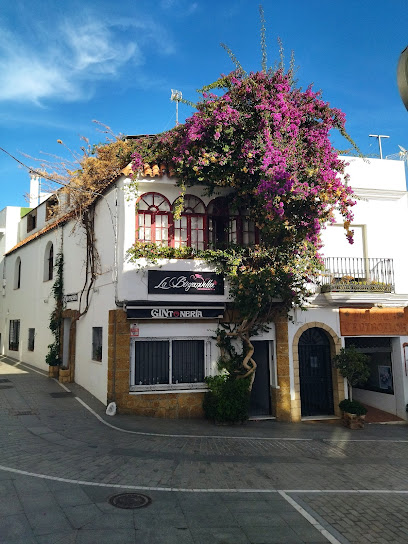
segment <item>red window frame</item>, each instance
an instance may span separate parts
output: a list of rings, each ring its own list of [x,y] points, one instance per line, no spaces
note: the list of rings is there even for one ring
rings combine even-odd
[[[148,192],[140,196],[137,202],[136,225],[136,240],[149,243],[154,243],[158,245],[171,246],[173,241],[173,217],[169,200],[161,194],[156,192]],[[167,217],[167,226],[157,226],[161,221],[157,221],[158,217]],[[150,229],[150,239],[146,239],[146,229]],[[146,226],[146,218],[150,217],[150,225]],[[167,238],[163,238],[163,231],[167,230]],[[143,237],[140,236],[141,229],[145,229]],[[159,230],[161,235],[160,238],[156,237]],[[143,216],[143,222],[139,221]]]
[[[180,220],[174,219],[173,224],[173,234],[172,247],[192,247],[199,250],[207,248],[208,242],[208,236],[206,206],[200,198],[194,195],[188,194],[184,196],[184,205]],[[194,219],[201,221],[201,225],[197,228],[194,227]],[[178,202],[177,198],[173,203],[172,209],[174,210]],[[185,230],[185,239],[182,238],[182,231]],[[198,233],[202,231],[202,240],[199,240],[200,237]],[[179,232],[179,238],[177,241],[176,238]]]

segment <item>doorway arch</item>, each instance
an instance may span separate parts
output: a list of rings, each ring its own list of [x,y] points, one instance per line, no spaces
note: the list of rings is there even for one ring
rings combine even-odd
[[[304,414],[302,413],[301,377],[300,373],[299,354],[299,340],[305,332],[311,329],[319,329],[319,338],[322,339],[322,334],[324,334],[329,346],[329,363],[331,368],[331,359],[341,350],[341,340],[331,327],[322,322],[308,322],[298,329],[293,338],[292,345],[293,364],[294,376],[294,395],[292,398],[292,421],[299,421]],[[339,402],[344,399],[345,390],[344,387],[344,380],[339,373],[337,369],[331,369],[331,392],[332,403],[331,414],[340,415],[340,410],[338,407]],[[314,334],[309,332],[309,336],[305,336],[302,341],[305,340],[310,341]],[[317,364],[314,360],[313,364]]]

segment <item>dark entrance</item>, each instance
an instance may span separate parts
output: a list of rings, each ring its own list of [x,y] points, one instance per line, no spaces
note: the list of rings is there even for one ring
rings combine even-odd
[[[299,356],[300,389],[301,401],[301,416],[328,415],[334,414],[331,362],[329,339],[323,330],[315,327],[306,330],[300,337],[298,346]]]
[[[256,372],[251,394],[249,413],[250,416],[271,416],[270,379],[269,356],[269,341],[253,341],[252,343],[255,351],[253,357],[257,364]]]

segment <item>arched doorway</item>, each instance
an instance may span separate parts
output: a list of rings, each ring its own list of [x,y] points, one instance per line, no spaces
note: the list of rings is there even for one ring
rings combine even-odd
[[[300,337],[298,342],[299,364],[301,408],[301,416],[330,415],[334,413],[330,342],[328,337],[324,330],[317,327],[313,327],[304,331]]]

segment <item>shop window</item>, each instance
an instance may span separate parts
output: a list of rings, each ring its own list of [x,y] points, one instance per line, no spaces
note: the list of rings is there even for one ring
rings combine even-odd
[[[391,339],[382,337],[355,337],[351,338],[346,338],[345,343],[346,348],[354,345],[357,350],[365,354],[369,357],[368,363],[370,368],[370,375],[368,381],[364,384],[360,384],[356,387],[362,389],[383,393],[392,394],[394,393],[393,383]]]
[[[170,246],[170,234],[173,224],[173,218],[169,201],[162,195],[158,193],[146,193],[140,197],[138,201],[136,221],[136,240],[150,243],[154,243],[161,246]]]
[[[205,212],[205,205],[198,197],[191,195],[185,195],[183,209],[180,219],[174,219],[174,247],[191,247],[200,250],[204,250],[206,246],[206,230],[207,224]],[[173,212],[178,202],[178,198],[173,204]]]
[[[14,275],[14,289],[20,289],[21,285],[21,259],[22,258],[18,257],[15,262]]]
[[[92,330],[92,360],[98,361],[102,361],[102,327],[93,327]]]
[[[33,328],[29,328],[28,331],[28,345],[27,347],[28,351],[34,351],[35,333],[35,329]]]
[[[48,242],[46,246],[45,252],[44,255],[44,281],[48,281],[53,279],[54,259],[54,250],[52,242]]]
[[[20,320],[10,320],[9,327],[9,350],[14,351],[18,351],[19,349],[19,342],[20,324]]]
[[[194,383],[203,385],[205,373],[205,340],[168,339],[158,340],[138,340],[134,342],[134,353],[131,384],[135,388],[164,389],[186,387],[190,388]]]
[[[37,225],[37,210],[33,210],[27,214],[26,218],[27,224],[26,222],[27,228],[27,233],[35,229]]]

